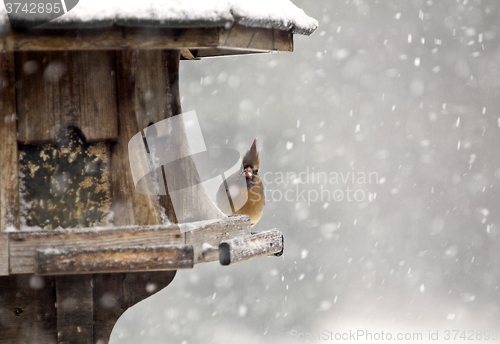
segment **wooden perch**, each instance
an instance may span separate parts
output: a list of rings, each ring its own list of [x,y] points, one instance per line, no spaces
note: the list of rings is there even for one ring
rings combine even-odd
[[[238,237],[221,243],[219,246],[219,260],[222,265],[229,265],[255,258],[274,254],[278,256],[282,255],[284,247],[284,239],[282,233],[279,231],[274,229],[242,237]]]
[[[218,260],[218,254],[203,255],[203,246],[210,245],[217,248],[221,242],[233,238],[247,236],[250,232],[250,218],[238,215],[218,220],[203,221],[186,224],[173,224],[146,226],[131,226],[48,230],[0,232],[0,275],[32,273],[48,274],[71,274],[117,272],[134,272],[152,270],[170,270],[180,268],[191,268],[193,263]]]
[[[193,247],[188,245],[160,245],[158,246],[145,246],[104,248],[96,249],[92,248],[74,249],[40,249],[35,251],[34,260],[34,272],[41,275],[77,274],[94,273],[110,273],[136,271],[162,271],[193,268]]]
[[[213,224],[213,226],[201,229],[189,229],[193,224],[180,224],[181,230],[186,231],[186,243],[193,246],[195,255],[194,260],[195,264],[200,263],[214,261],[218,261],[218,255],[217,250],[221,242],[234,238],[247,236],[251,233],[250,222],[250,218],[247,216],[235,215],[237,216],[231,216],[224,221],[218,221]],[[215,248],[216,252],[213,252]]]

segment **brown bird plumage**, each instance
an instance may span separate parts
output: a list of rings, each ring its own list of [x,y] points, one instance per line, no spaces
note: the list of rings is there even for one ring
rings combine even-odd
[[[226,183],[221,184],[217,192],[216,199],[217,205],[226,216],[232,214],[249,215],[252,227],[261,219],[265,203],[264,190],[264,186],[258,174],[260,165],[259,154],[256,147],[256,138],[251,147],[246,153],[243,159],[241,168],[226,179]]]

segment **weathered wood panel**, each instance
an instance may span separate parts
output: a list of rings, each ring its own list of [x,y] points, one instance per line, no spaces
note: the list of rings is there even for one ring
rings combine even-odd
[[[9,248],[10,274],[29,273],[34,273],[34,255],[36,250],[50,248],[63,250],[70,249],[92,248],[96,249],[112,247],[148,246],[163,245],[179,245],[186,244],[194,247],[194,262],[196,263],[203,250],[203,244],[207,243],[215,247],[224,239],[250,234],[250,220],[248,216],[238,216],[223,219],[184,224],[175,224],[148,226],[132,226],[71,229],[57,229],[49,231],[29,231],[9,232]]]
[[[42,30],[19,32],[12,31],[0,38],[0,51],[40,51],[63,50],[90,50],[157,49],[173,49],[217,46],[218,40],[218,28],[169,29],[153,28],[112,27],[105,29]]]
[[[92,275],[75,275],[71,276],[56,276],[57,316],[57,332],[59,344],[93,344],[93,280]]]
[[[69,126],[78,127],[83,133],[87,142],[93,142],[114,139],[118,138],[116,98],[115,55],[113,51],[45,52],[31,52],[16,52],[16,67],[18,126],[18,141],[25,144],[51,142],[61,130]]]
[[[282,30],[277,29],[273,29],[273,49],[276,51],[289,52],[293,52],[293,34],[290,32]]]
[[[0,344],[49,343],[57,343],[56,318],[56,297],[54,277],[50,276],[22,275],[0,277]]]
[[[195,59],[199,59],[207,57],[224,56],[247,55],[269,53],[269,51],[251,50],[236,49],[214,48],[210,48],[204,49],[193,50],[193,55]]]
[[[282,51],[286,52],[293,51],[293,34],[287,31],[268,28],[258,28],[235,24],[230,29],[220,28],[174,29],[148,28],[122,28],[47,30],[40,30],[28,32],[12,32],[0,39],[0,51],[52,51],[81,50],[160,50],[175,49],[204,50],[197,56],[193,53],[194,57],[212,57],[216,56],[276,52]]]
[[[170,124],[169,133],[165,141],[165,149],[172,153],[175,162],[162,165],[162,171],[166,183],[169,201],[163,206],[175,216],[175,222],[182,223],[206,220],[222,219],[226,217],[224,216],[210,199],[200,180],[196,166],[192,158],[188,140],[183,121],[172,121]],[[182,113],[179,94],[179,78],[178,74],[179,66],[180,52],[166,54],[167,88],[167,92],[170,96],[168,112],[168,118]],[[150,136],[147,132],[145,136]]]
[[[229,30],[221,29],[218,47],[235,48],[245,48],[245,49],[249,47],[255,34],[264,30],[268,30],[272,31],[272,29],[255,29],[257,28],[250,29],[247,27],[241,25],[235,24]],[[263,50],[273,50],[273,44],[272,35],[270,36],[262,36],[263,40],[259,42],[254,42],[254,46],[259,43]]]
[[[15,71],[14,54],[11,52],[7,53],[0,53],[0,167],[0,231],[4,231],[9,227],[19,229],[19,207],[18,158],[16,110]]]
[[[92,228],[71,230],[59,230],[32,232],[21,232],[9,233],[10,274],[29,273],[34,273],[34,253],[36,249],[53,248],[63,249],[89,247],[98,248],[143,245],[174,244],[184,244],[185,240],[183,235],[178,232],[177,233],[169,226],[153,226],[149,227],[121,227],[109,229],[105,228],[97,229]]]
[[[117,56],[117,65],[119,128],[119,137],[117,142],[112,144],[111,151],[111,172],[112,208],[115,215],[115,225],[133,225],[160,224],[167,219],[175,223],[175,216],[167,196],[151,196],[138,193],[135,189],[131,172],[128,151],[128,143],[132,137],[150,124],[166,118],[173,115],[174,110],[169,103],[170,98],[175,101],[178,96],[178,85],[177,89],[177,94],[171,94],[173,86],[169,84],[168,78],[172,78],[178,83],[178,70],[169,71],[175,75],[167,75],[166,59],[168,54],[161,51],[118,51]]]
[[[263,50],[270,51],[274,49],[274,39],[273,35],[275,30],[269,29],[263,29],[265,28],[258,29],[256,28],[253,36],[247,47],[248,49]]]
[[[9,275],[9,248],[8,239],[9,241],[8,233],[1,231],[0,232],[0,276],[5,276]]]
[[[191,224],[180,225],[182,231],[185,231],[186,243],[193,246],[195,255],[194,258],[195,264],[203,262],[215,261],[218,259],[218,255],[214,254],[213,250],[207,250],[205,246],[209,245],[215,248],[217,248],[222,241],[236,237],[249,235],[251,233],[250,224],[250,218],[247,216],[241,216],[231,216],[226,219],[227,220],[214,222],[212,226],[204,228],[194,229],[190,229]]]
[[[145,246],[93,248],[67,249],[38,249],[35,253],[34,260],[35,262],[34,269],[37,274],[44,275],[58,275],[62,274],[67,275],[89,273],[110,273],[136,271],[160,271],[193,268],[193,250],[192,246],[186,245],[159,245],[149,246]]]
[[[94,275],[94,343],[108,343],[109,337],[116,322],[123,312],[137,303],[159,291],[170,284],[175,275],[176,271],[162,271],[156,272],[105,274]]]
[[[230,240],[225,241],[219,245],[219,260],[222,265],[229,265],[255,258],[274,254],[279,255],[283,254],[284,242],[282,232],[275,230],[270,230],[242,237],[238,237]]]

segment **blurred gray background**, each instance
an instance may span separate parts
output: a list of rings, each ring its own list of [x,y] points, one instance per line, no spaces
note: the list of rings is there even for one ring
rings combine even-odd
[[[297,343],[289,332],[306,333],[323,331],[422,332],[426,340],[429,330],[496,330],[500,329],[499,208],[500,166],[500,2],[495,0],[293,1],[321,24],[311,37],[295,36],[295,53],[230,57],[181,62],[182,110],[197,112],[207,145],[227,145],[244,153],[256,136],[261,156],[261,175],[267,172],[267,199],[264,216],[254,230],[279,229],[285,234],[285,255],[280,258],[262,258],[225,268],[216,263],[198,265],[192,270],[180,271],[170,286],[126,312],[115,326],[110,343]],[[326,172],[329,176],[354,173],[357,177],[371,173],[376,179],[317,182],[303,178],[304,183],[276,181],[280,173],[308,171],[310,179],[314,173]],[[313,199],[322,190],[345,192],[349,187],[363,201]],[[278,198],[288,190],[289,201]]]

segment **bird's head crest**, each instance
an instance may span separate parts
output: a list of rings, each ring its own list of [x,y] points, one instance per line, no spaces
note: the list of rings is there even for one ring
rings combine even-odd
[[[246,166],[251,166],[254,168],[258,169],[260,164],[259,154],[257,151],[256,144],[256,140],[255,138],[251,147],[246,153],[243,159],[243,165]]]

